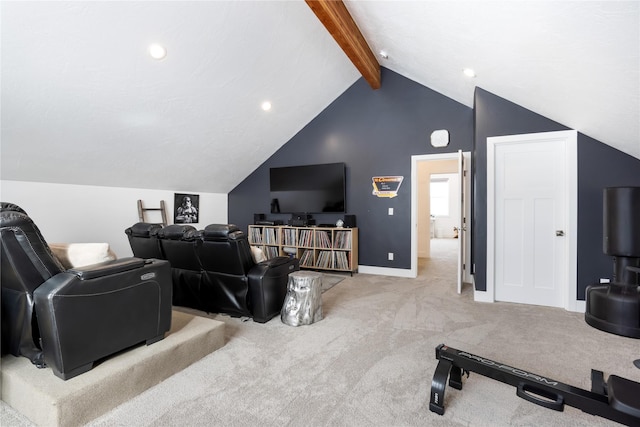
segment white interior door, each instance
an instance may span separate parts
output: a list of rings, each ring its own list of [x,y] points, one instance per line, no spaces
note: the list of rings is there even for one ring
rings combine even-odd
[[[460,207],[458,214],[458,263],[457,270],[458,268],[457,281],[457,294],[461,293],[464,275],[465,261],[465,236],[466,232],[465,215],[466,210],[465,207],[465,187],[464,156],[462,150],[459,150],[458,155],[458,168]]]
[[[568,286],[575,266],[572,262],[570,239],[575,239],[572,215],[570,178],[571,168],[566,167],[570,150],[567,136],[576,136],[575,131],[568,131],[504,137],[488,138],[488,152],[493,162],[492,173],[488,173],[488,203],[492,205],[488,212],[488,223],[492,223],[493,247],[488,249],[488,274],[490,269],[495,288],[495,300],[559,307],[566,307],[569,295]]]

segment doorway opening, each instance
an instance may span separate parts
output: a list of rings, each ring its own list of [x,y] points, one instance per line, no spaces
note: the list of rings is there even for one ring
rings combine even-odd
[[[470,283],[471,279],[469,264],[471,248],[470,243],[470,176],[469,168],[470,162],[470,152],[459,152],[428,155],[412,156],[412,238],[412,276],[416,277],[425,272],[425,267],[434,260],[451,263],[453,269],[458,269],[458,291],[460,291],[463,282]]]
[[[428,174],[428,189],[420,187],[419,201],[423,196],[423,191],[427,190],[424,196],[428,195],[429,229],[429,236],[428,249],[422,240],[425,236],[418,234],[419,259],[437,259],[456,262],[458,254],[459,222],[462,207],[458,171],[458,160],[431,160],[418,163],[419,174]],[[426,208],[425,203],[419,203],[419,209]],[[428,250],[421,251],[421,246]],[[419,221],[422,216],[419,210]],[[420,273],[420,264],[418,274]]]

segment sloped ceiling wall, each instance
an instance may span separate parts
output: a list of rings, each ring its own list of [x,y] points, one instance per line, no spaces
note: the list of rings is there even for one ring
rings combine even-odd
[[[2,179],[226,193],[355,81],[360,76],[304,2],[2,2]],[[153,41],[165,44],[168,54],[162,62],[151,59],[146,50]],[[263,101],[270,100],[274,107],[268,114],[260,108]]]
[[[299,131],[361,76],[304,2],[298,1],[102,2],[1,2],[2,46],[1,179],[227,193]],[[636,1],[517,1],[417,1],[347,1],[348,8],[374,52],[387,51],[388,59],[378,58],[382,66],[471,107],[474,87],[479,87],[640,158],[640,3]],[[169,51],[163,61],[152,60],[145,51],[151,42],[162,42]],[[478,76],[470,80],[460,72],[467,67],[474,68]],[[259,108],[264,99],[272,101],[273,109],[267,114]]]

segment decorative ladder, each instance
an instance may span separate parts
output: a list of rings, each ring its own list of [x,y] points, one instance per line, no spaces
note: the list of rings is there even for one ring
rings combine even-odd
[[[145,208],[143,204],[142,200],[138,200],[137,203],[139,218],[140,222],[147,222],[145,218],[145,213],[149,211],[160,211],[162,219],[162,223],[156,223],[163,226],[167,226],[167,220],[164,200],[160,201],[160,208]]]

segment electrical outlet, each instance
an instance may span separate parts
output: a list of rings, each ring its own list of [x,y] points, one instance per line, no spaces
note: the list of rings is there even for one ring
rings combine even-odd
[[[389,261],[393,261],[394,259],[394,253],[390,252],[388,254],[388,259]]]
[[[388,208],[388,215],[392,216],[393,214],[394,216],[394,208]]]
[[[601,278],[600,280],[600,284],[605,284],[610,283],[610,279],[608,278]]]

